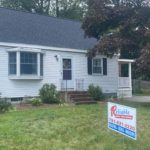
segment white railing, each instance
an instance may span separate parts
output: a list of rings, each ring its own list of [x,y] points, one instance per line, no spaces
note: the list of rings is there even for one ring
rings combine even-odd
[[[119,79],[118,83],[120,88],[123,88],[130,87],[130,81],[129,77],[119,77]]]
[[[70,81],[69,80],[67,81],[60,79],[60,90],[63,91],[69,91],[67,90],[71,91],[75,91],[73,90],[78,91],[84,91],[84,79],[76,79],[73,81],[74,80]]]
[[[67,91],[68,89],[68,83],[66,82],[69,82],[61,79],[60,80],[60,90],[63,91]]]
[[[84,79],[76,79],[76,91],[84,91]]]

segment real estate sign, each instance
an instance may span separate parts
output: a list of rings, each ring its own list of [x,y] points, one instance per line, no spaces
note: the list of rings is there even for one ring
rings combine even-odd
[[[136,140],[137,133],[136,132],[136,109],[134,108],[129,107],[113,103],[108,102],[108,128],[131,138],[135,140]]]

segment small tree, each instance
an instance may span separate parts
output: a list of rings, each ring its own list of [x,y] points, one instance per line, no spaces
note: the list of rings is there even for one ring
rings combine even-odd
[[[0,99],[0,113],[3,113],[10,110],[11,108],[12,110],[12,106],[11,103],[10,103],[5,100],[1,98]]]
[[[58,103],[59,101],[59,95],[60,95],[58,91],[57,93],[56,86],[53,84],[44,84],[42,88],[39,90],[39,94],[41,99],[43,103]]]
[[[92,98],[93,96],[93,99],[99,101],[97,100],[102,100],[104,97],[102,90],[99,86],[94,86],[92,83],[90,86],[89,84],[88,93]]]

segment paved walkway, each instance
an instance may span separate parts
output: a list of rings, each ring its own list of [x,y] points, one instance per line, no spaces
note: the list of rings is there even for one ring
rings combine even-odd
[[[150,96],[134,96],[131,98],[126,98],[126,100],[137,102],[150,103]]]

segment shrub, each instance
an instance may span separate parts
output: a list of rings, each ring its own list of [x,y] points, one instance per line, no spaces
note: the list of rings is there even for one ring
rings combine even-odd
[[[0,113],[2,113],[10,110],[11,108],[12,110],[12,106],[11,103],[6,101],[7,100],[0,99]]]
[[[112,95],[110,98],[110,100],[114,101],[117,100],[118,100],[118,99],[117,95]]]
[[[42,88],[39,90],[39,94],[41,99],[43,103],[58,103],[59,101],[59,94],[60,96],[59,92],[56,91],[56,86],[53,84],[44,84]]]
[[[40,98],[32,98],[31,101],[32,106],[40,106],[42,103]]]
[[[92,83],[90,86],[89,84],[88,90],[88,94],[92,97],[93,97],[94,100],[99,101],[97,100],[102,100],[104,97],[102,90],[99,86],[94,86]]]

